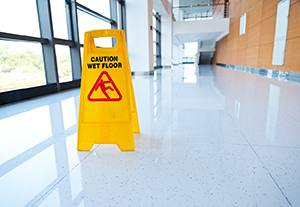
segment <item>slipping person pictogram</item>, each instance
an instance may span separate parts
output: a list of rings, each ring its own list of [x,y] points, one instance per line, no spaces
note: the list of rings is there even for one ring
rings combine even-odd
[[[96,86],[95,90],[96,92],[99,88],[100,86],[100,88],[102,92],[107,98],[107,99],[111,99],[109,95],[108,95],[106,91],[108,90],[113,91],[115,90],[110,86],[107,86],[106,88],[105,84],[109,84],[111,82],[109,81],[104,81],[102,78],[100,82],[98,85],[98,86]]]
[[[122,98],[122,96],[119,90],[110,76],[107,71],[103,71],[98,78],[90,91],[87,98],[88,98],[88,100],[93,102],[98,101],[120,101]],[[94,95],[93,94],[100,88],[102,93],[105,97],[98,97]],[[112,97],[106,92],[109,91],[114,92],[114,97]],[[108,81],[103,80],[105,79],[108,79]],[[110,86],[107,86],[107,84],[110,84]]]

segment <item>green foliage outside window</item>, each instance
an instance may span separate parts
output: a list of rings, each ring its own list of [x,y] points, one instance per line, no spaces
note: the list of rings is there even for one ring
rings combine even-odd
[[[4,45],[0,50],[0,67],[1,71],[5,70],[4,71],[8,72],[12,70],[20,69],[21,71],[27,73],[25,72],[35,71],[33,72],[43,71],[43,65],[42,56],[34,53],[33,51],[28,50],[20,52],[18,52],[14,50],[10,50],[8,45]]]
[[[44,67],[42,54],[38,54],[30,48],[22,50],[16,50],[12,49],[7,45],[2,45],[0,48],[0,92],[22,88],[41,85],[45,85],[46,83]],[[72,76],[70,58],[69,54],[58,54],[57,57],[57,63],[59,72],[60,80],[72,80]]]

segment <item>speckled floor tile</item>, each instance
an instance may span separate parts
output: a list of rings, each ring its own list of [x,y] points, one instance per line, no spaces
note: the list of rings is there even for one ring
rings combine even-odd
[[[290,84],[214,66],[179,65],[171,69],[156,70],[153,76],[134,77],[133,81],[141,133],[134,134],[135,152],[121,152],[116,145],[95,145],[90,152],[80,152],[76,151],[77,141],[77,125],[80,89],[75,89],[2,107],[0,109],[0,205],[6,207],[17,206],[77,206],[82,207],[97,206],[143,206],[222,206],[300,206],[300,188],[299,167],[300,145],[299,132],[300,126],[299,109],[300,101],[298,97],[300,86],[295,86]]]

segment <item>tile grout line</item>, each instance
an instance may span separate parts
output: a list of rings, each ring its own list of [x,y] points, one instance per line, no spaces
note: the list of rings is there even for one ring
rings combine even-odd
[[[99,144],[96,148],[95,146],[95,149],[89,152],[89,154],[85,157],[77,164],[69,171],[63,176],[62,177],[62,178],[58,180],[56,184],[54,185],[46,192],[34,203],[31,205],[34,206],[41,201],[44,196],[48,194],[51,190],[55,189],[56,186],[68,175],[79,165],[91,154],[92,154],[93,151],[99,147]],[[28,204],[24,205],[27,206],[27,205]]]
[[[271,178],[282,194],[291,207],[292,207],[292,204],[291,203],[280,187],[271,174],[268,169],[260,158],[259,156],[253,147],[250,143],[245,135],[240,129],[240,128],[235,121],[229,112],[218,97],[219,100],[223,106],[225,110],[228,114],[232,120],[239,131],[245,139],[250,147],[251,147],[252,150],[255,154],[263,166],[264,167]]]
[[[280,187],[274,178],[271,174],[270,172],[264,163],[260,158],[259,156],[253,147],[250,143],[245,135],[240,129],[238,125],[237,125],[235,121],[227,110],[226,108],[226,110],[228,113],[230,117],[240,132],[247,142],[249,146],[250,146],[252,150],[255,154],[259,160],[260,162],[263,166],[269,175],[270,177],[278,188],[284,197],[291,207],[292,207],[292,205],[289,200]]]
[[[249,142],[246,137],[245,137],[247,141],[248,142],[250,147],[251,147],[253,151],[256,155],[260,162],[262,163],[263,167],[264,167],[271,178],[282,194],[291,207],[292,207],[292,205],[289,200],[280,187],[274,178],[271,174],[268,169],[260,158],[259,156],[253,147]],[[244,137],[245,135],[241,132]]]

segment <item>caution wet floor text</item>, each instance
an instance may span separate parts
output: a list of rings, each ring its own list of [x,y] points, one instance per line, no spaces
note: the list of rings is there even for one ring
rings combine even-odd
[[[133,87],[126,44],[124,30],[94,30],[85,33],[83,62],[82,73],[80,100],[79,118],[78,125],[78,139],[77,150],[89,151],[94,144],[117,144],[121,151],[130,151],[134,150],[134,145],[133,132],[139,133],[139,126]],[[112,37],[116,38],[116,45],[111,48],[99,48],[95,46],[94,39],[99,37]]]

